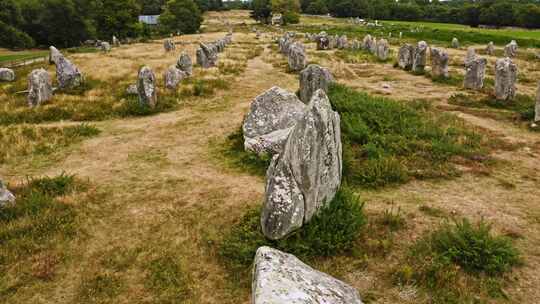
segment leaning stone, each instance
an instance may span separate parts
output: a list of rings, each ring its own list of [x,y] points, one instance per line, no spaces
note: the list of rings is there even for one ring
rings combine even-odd
[[[111,45],[107,42],[101,42],[100,49],[103,52],[107,52],[111,51]]]
[[[485,71],[487,64],[487,59],[483,58],[476,58],[467,64],[465,68],[466,68],[464,79],[464,87],[468,89],[478,90],[483,88],[484,84]]]
[[[164,42],[164,48],[166,52],[170,52],[175,50],[176,48],[176,47],[172,39],[165,39]]]
[[[505,56],[508,57],[512,58],[516,56],[517,56],[518,46],[516,41],[514,40],[513,40],[507,45],[506,45],[504,50],[505,52]]]
[[[346,35],[341,35],[337,40],[337,48],[339,49],[343,49],[348,48],[348,39]]]
[[[250,110],[243,124],[243,131],[246,150],[254,152],[258,154],[273,154],[280,153],[291,129],[303,115],[306,106],[300,101],[296,95],[278,87],[273,87],[255,98],[251,105]]]
[[[304,47],[299,43],[294,43],[290,46],[288,56],[288,61],[289,69],[292,71],[296,71],[294,72],[300,71],[306,67],[307,63],[306,55]]]
[[[77,67],[69,60],[63,56],[57,57],[56,66],[56,71],[58,83],[59,88],[72,88],[79,87],[84,81],[84,77]]]
[[[460,46],[459,40],[458,39],[454,37],[452,40],[452,48],[458,49]]]
[[[172,90],[176,90],[180,82],[187,77],[187,74],[183,71],[179,69],[175,66],[170,66],[164,74],[164,78],[165,86],[168,89]]]
[[[498,100],[511,100],[515,97],[516,91],[516,87],[517,75],[518,71],[517,66],[513,63],[511,59],[507,57],[508,58],[501,58],[496,61],[495,74],[495,95]]]
[[[424,41],[420,41],[414,49],[413,62],[412,70],[417,73],[423,73],[424,71],[427,60],[427,55],[426,57],[428,47],[427,43]]]
[[[267,171],[267,178],[265,200],[261,217],[262,231],[267,238],[274,240],[281,239],[310,221],[316,213],[333,199],[341,184],[342,170],[342,150],[340,128],[340,117],[338,113],[333,111],[327,96],[323,90],[317,90],[313,96],[304,114],[292,130],[286,142],[282,153],[274,156]]]
[[[63,57],[63,56],[59,50],[53,46],[50,46],[49,51],[49,63],[52,64],[56,64],[58,60],[59,57]]]
[[[540,82],[539,82],[537,91],[536,100],[535,113],[535,117],[534,121],[536,122],[540,122]]]
[[[470,46],[467,50],[465,61],[464,60],[465,66],[466,66],[471,62],[475,60],[476,58],[476,52],[475,48],[471,47]]]
[[[139,101],[141,105],[145,105],[154,108],[157,104],[157,96],[156,79],[154,74],[151,69],[147,66],[143,66],[140,70],[138,76],[137,89],[138,91]]]
[[[431,61],[432,69],[431,73],[433,78],[448,78],[449,76],[448,67],[449,57],[446,51],[436,48],[431,48]]]
[[[6,187],[2,181],[1,179],[0,181],[0,208],[4,207],[15,202],[15,197]]]
[[[317,90],[321,89],[327,92],[330,84],[334,82],[334,79],[329,69],[328,68],[324,68],[318,65],[312,64],[305,69],[301,71],[300,76],[300,84],[299,95],[301,101],[307,104],[311,99],[313,95]]]
[[[411,70],[413,65],[414,52],[414,48],[415,47],[410,44],[404,44],[404,45],[400,47],[398,54],[398,66],[403,69],[406,70]]]
[[[343,282],[329,275],[312,268],[301,261],[293,255],[265,246],[258,248],[256,253],[253,266],[252,281],[252,304],[284,304],[288,303],[292,304],[296,303],[317,304],[363,304],[357,290]]]
[[[179,58],[176,65],[177,68],[183,71],[188,75],[186,76],[191,76],[192,74],[192,62],[191,58],[187,53],[183,52],[182,53]]]
[[[15,80],[15,73],[13,70],[6,68],[0,68],[0,81],[2,81],[11,82]]]
[[[486,48],[486,54],[491,56],[495,55],[495,49],[494,44],[493,42],[489,42],[489,43]]]
[[[28,103],[30,107],[38,106],[44,102],[50,100],[53,95],[52,81],[50,76],[48,72],[42,68],[34,70],[29,74],[28,79],[28,88],[29,92],[27,98]]]
[[[376,55],[379,60],[385,61],[388,59],[389,49],[388,41],[385,39],[381,39],[377,41],[376,46],[377,52],[376,50]]]

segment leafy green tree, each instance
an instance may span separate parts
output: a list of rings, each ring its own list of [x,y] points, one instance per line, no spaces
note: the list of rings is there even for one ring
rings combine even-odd
[[[46,45],[54,45],[58,47],[67,47],[80,44],[80,42],[85,40],[91,37],[93,28],[89,20],[79,13],[73,1],[69,0],[46,0],[42,2],[37,20],[35,20],[38,26],[35,32],[31,32],[34,38],[39,44]]]
[[[116,35],[118,37],[137,37],[141,32],[141,26],[138,21],[138,17],[140,10],[139,4],[134,0],[98,0],[97,10],[95,20],[99,39],[111,39],[112,35]]]
[[[299,0],[271,0],[271,6],[273,15],[278,13],[283,15],[283,23],[288,24],[298,23],[299,21],[300,4]]]
[[[178,31],[184,34],[190,34],[195,33],[198,31],[203,20],[200,9],[193,0],[169,0],[167,3],[163,13],[159,19],[163,32],[174,33]]]
[[[517,21],[519,25],[524,27],[531,28],[540,28],[540,6],[531,4],[527,4],[529,5],[522,6],[517,13]]]
[[[328,14],[328,8],[325,1],[323,0],[318,0],[311,2],[309,6],[307,7],[306,12],[310,14],[322,14],[320,15]]]
[[[272,9],[271,5],[270,0],[253,0],[251,6],[252,11],[250,16],[254,19],[263,23],[268,23],[271,15],[272,13]]]

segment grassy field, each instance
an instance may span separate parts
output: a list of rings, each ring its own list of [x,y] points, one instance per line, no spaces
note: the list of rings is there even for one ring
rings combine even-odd
[[[46,56],[48,56],[48,51],[38,50],[30,52],[26,51],[15,52],[5,51],[1,51],[0,54],[0,65],[3,63],[7,63],[13,61],[19,61],[33,59],[38,58],[42,58]]]

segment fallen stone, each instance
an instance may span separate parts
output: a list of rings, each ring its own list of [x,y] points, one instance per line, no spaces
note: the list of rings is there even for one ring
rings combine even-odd
[[[501,58],[496,61],[495,72],[495,94],[497,99],[506,101],[511,100],[515,97],[516,93],[516,87],[517,75],[518,71],[517,66],[513,63],[511,59],[507,57],[508,58]]]
[[[261,217],[262,231],[267,238],[274,240],[281,239],[310,221],[315,214],[333,199],[341,184],[342,170],[342,151],[339,114],[333,111],[327,96],[323,90],[317,90],[313,96],[302,117],[294,127],[288,137],[281,154],[274,156],[267,171],[267,178],[265,200]]]
[[[413,65],[414,52],[414,48],[415,47],[410,44],[404,44],[404,45],[400,47],[398,54],[398,66],[403,69],[406,70],[411,70]]]
[[[324,68],[318,65],[312,64],[305,69],[301,71],[300,76],[300,87],[299,92],[300,100],[305,103],[309,103],[313,95],[317,90],[321,89],[325,92],[328,92],[329,85],[335,81],[329,69],[328,68]]]
[[[147,66],[143,66],[140,70],[138,76],[137,88],[138,92],[139,101],[141,105],[149,106],[150,108],[154,108],[157,104],[157,100],[156,79],[154,74],[152,70]]]
[[[0,68],[0,81],[11,82],[15,80],[15,73],[12,69],[6,68]]]
[[[29,74],[28,79],[28,91],[27,101],[30,107],[38,106],[44,102],[50,100],[53,95],[52,81],[50,76],[48,72],[42,68],[34,70]]]
[[[357,290],[343,282],[333,277],[312,268],[301,261],[293,255],[265,246],[259,248],[256,253],[253,266],[252,293],[252,303],[255,304],[299,304],[303,303],[308,304],[363,304]]]
[[[485,71],[487,64],[487,59],[483,58],[476,58],[467,64],[465,68],[466,68],[464,79],[464,87],[470,89],[478,90],[483,88],[484,84]]]
[[[448,68],[449,58],[448,53],[438,48],[433,48],[432,46],[431,51],[431,66],[432,70],[431,73],[433,78],[449,78],[449,73]]]
[[[427,59],[427,55],[426,57],[428,47],[427,43],[424,41],[420,41],[415,48],[414,51],[412,70],[417,73],[423,73],[426,65]]]
[[[1,179],[0,182],[0,208],[4,207],[11,204],[15,203],[15,197],[6,187],[2,181]]]
[[[172,90],[176,90],[180,82],[187,77],[187,74],[183,71],[179,69],[175,66],[170,66],[164,74],[164,78],[165,86],[168,89]]]
[[[300,71],[305,68],[307,64],[307,60],[305,50],[303,46],[299,43],[294,43],[289,47],[288,60],[288,65],[290,70],[295,72]]]
[[[191,58],[187,53],[183,52],[182,53],[177,62],[177,63],[176,67],[181,70],[185,72],[188,75],[186,76],[191,76],[192,74],[192,62]]]

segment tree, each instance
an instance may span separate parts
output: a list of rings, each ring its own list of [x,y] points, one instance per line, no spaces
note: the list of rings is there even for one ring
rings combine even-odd
[[[263,23],[268,23],[271,15],[272,14],[272,10],[270,0],[253,0],[252,3],[252,8],[251,17],[254,19]]]
[[[540,6],[531,4],[521,7],[517,14],[517,20],[519,25],[524,27],[531,28],[540,28]]]
[[[318,14],[323,15],[328,14],[328,9],[324,0],[318,0],[311,2],[307,8],[306,12],[310,14]]]
[[[283,22],[286,24],[298,23],[299,21],[300,4],[299,0],[271,0],[271,8],[273,14],[282,14],[283,18]]]
[[[97,11],[95,19],[99,39],[110,39],[114,35],[118,37],[137,37],[141,32],[141,26],[138,21],[138,17],[140,10],[139,4],[134,0],[98,0]]]
[[[168,1],[162,14],[159,19],[161,26],[163,32],[174,33],[178,31],[184,34],[190,34],[195,33],[198,31],[203,20],[200,9],[193,0],[172,0]]]
[[[39,44],[46,45],[54,45],[60,47],[67,47],[81,44],[79,43],[91,37],[93,33],[93,28],[89,20],[78,12],[73,1],[69,0],[46,0],[41,3],[38,19],[34,20],[38,26],[35,32],[30,32],[33,37]]]

